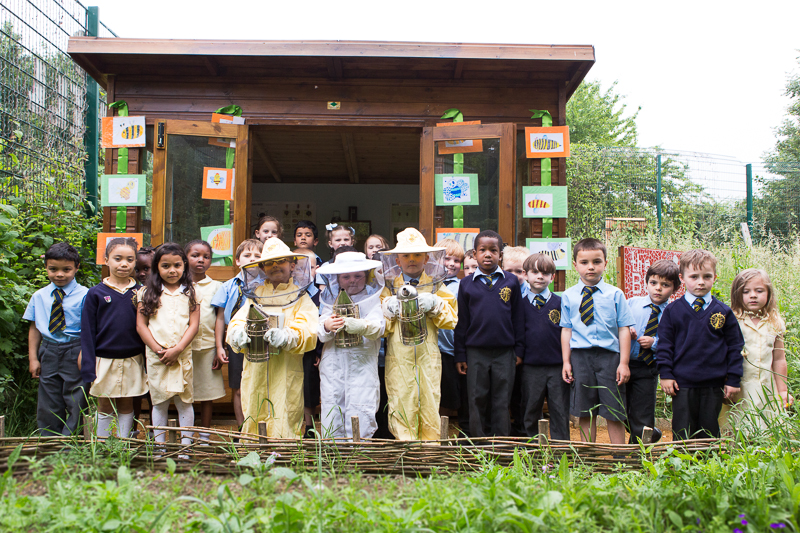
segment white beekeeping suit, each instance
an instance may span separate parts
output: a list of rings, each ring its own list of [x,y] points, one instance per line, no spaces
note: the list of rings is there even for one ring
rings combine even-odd
[[[319,268],[317,272],[323,279],[326,286],[320,298],[320,317],[318,331],[318,339],[324,343],[320,364],[321,419],[323,436],[337,438],[353,438],[351,416],[359,416],[360,438],[370,438],[377,429],[376,415],[379,405],[378,355],[385,324],[380,299],[383,282],[378,270],[382,264],[378,261],[368,260],[364,254],[359,252],[344,252],[336,255],[335,261]],[[349,317],[340,304],[351,304],[358,309],[358,318]],[[346,339],[347,346],[336,346],[337,331],[340,338]]]

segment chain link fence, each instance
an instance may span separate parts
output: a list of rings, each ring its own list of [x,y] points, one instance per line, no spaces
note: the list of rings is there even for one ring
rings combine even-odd
[[[16,196],[59,195],[66,191],[83,194],[85,150],[84,141],[88,75],[67,56],[68,37],[87,35],[87,8],[75,0],[1,0],[0,5],[0,179],[0,200],[10,194]],[[117,36],[101,23],[98,36]],[[105,116],[105,101],[102,93],[98,116]]]

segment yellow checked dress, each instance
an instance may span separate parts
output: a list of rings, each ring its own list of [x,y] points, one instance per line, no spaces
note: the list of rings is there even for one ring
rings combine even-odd
[[[268,313],[284,313],[284,327],[292,329],[299,335],[299,344],[290,350],[282,349],[278,355],[270,357],[268,361],[251,363],[245,358],[243,366],[241,389],[241,402],[245,420],[242,431],[258,435],[258,422],[267,421],[267,436],[273,438],[302,438],[304,427],[303,368],[302,363],[304,353],[315,349],[317,340],[318,309],[306,293],[296,302],[282,306],[261,306]],[[299,288],[292,282],[274,287],[268,283],[256,289],[256,295],[260,297],[274,296],[286,293],[288,302]],[[228,335],[237,326],[245,324],[253,300],[248,299],[232,319],[228,327]],[[276,304],[282,303],[278,297]],[[246,345],[241,349],[246,352]],[[229,337],[226,341],[231,344]]]
[[[389,427],[394,436],[400,440],[438,440],[440,436],[440,422],[439,407],[441,395],[441,356],[438,346],[438,329],[454,329],[458,320],[456,298],[442,287],[435,293],[444,300],[445,304],[440,312],[433,317],[431,312],[426,315],[427,335],[425,342],[416,347],[402,345],[398,318],[386,319],[387,348],[385,362],[385,375],[389,414]],[[431,283],[430,277],[423,273],[420,278],[420,285]],[[388,288],[384,288],[381,298],[382,302],[392,295]],[[397,277],[394,283],[398,288],[404,284],[403,277]],[[417,381],[417,367],[419,371],[419,387]]]
[[[222,285],[222,283],[207,277],[195,284],[195,293],[203,299],[200,305],[200,316],[198,332],[192,343],[193,377],[193,394],[195,402],[214,400],[225,396],[225,389],[222,369],[212,370],[216,352],[215,332],[216,316],[215,308],[211,306],[212,298]]]
[[[177,395],[185,403],[193,403],[193,384],[192,343],[181,353],[174,364],[167,366],[160,361],[159,355],[146,346],[146,364],[151,397],[154,405],[162,403]],[[163,287],[160,299],[160,305],[155,315],[150,317],[148,327],[154,338],[163,348],[171,348],[178,344],[189,326],[190,309],[188,296],[183,293],[184,287],[180,286],[173,293]],[[141,302],[147,287],[143,287],[137,295]],[[201,296],[197,294],[195,298],[199,306]]]

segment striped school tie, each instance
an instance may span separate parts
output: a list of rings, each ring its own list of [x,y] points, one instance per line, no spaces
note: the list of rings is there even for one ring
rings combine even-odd
[[[596,286],[588,287],[590,286],[585,286],[582,291],[582,300],[579,309],[581,317],[581,321],[586,325],[588,325],[592,322],[594,317],[593,308],[593,293],[599,290]]]
[[[650,304],[651,313],[644,331],[643,335],[653,337],[657,334],[658,326],[658,317],[661,311],[659,307],[654,304]],[[654,357],[653,350],[650,348],[640,350],[640,359],[648,365],[652,365],[654,362]]]
[[[419,279],[412,279],[407,282],[411,285],[415,287],[418,286],[419,283]]]
[[[482,279],[486,285],[488,289],[492,289],[497,280],[503,275],[497,271],[489,276],[482,276]]]
[[[534,298],[534,303],[537,309],[541,309],[546,303],[545,298],[540,295],[536,295]]]
[[[693,308],[695,312],[700,312],[703,308],[705,301],[701,298],[696,298],[693,305]]]
[[[231,313],[231,317],[235,316],[235,315],[243,305],[244,301],[244,298],[242,286],[242,281],[238,279],[235,282],[237,286],[237,299],[235,303]]]
[[[64,331],[66,327],[66,321],[63,306],[63,299],[65,295],[65,291],[60,288],[56,288],[53,292],[53,300],[49,325],[49,331],[54,334],[61,331]]]

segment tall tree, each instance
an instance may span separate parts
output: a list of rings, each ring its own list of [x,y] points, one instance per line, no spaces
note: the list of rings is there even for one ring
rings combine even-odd
[[[640,106],[631,116],[624,116],[628,105],[623,102],[625,97],[617,93],[616,86],[616,81],[607,89],[603,91],[599,81],[584,81],[577,89],[567,104],[566,117],[567,124],[570,128],[570,139],[572,143],[595,143],[601,146],[628,147],[636,147],[637,137],[636,119],[641,108]]]
[[[774,150],[765,155],[767,160],[772,163],[781,161],[786,162],[800,162],[800,73],[795,73],[788,78],[786,86],[785,95],[789,96],[791,100],[790,104],[787,110],[787,115],[782,123],[776,130],[777,141]],[[800,56],[797,63],[800,64]]]

